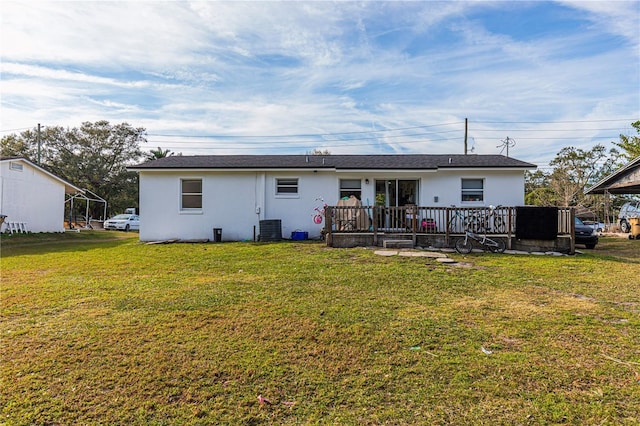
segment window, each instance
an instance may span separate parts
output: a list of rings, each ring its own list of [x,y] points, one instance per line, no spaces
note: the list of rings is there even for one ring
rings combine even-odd
[[[289,195],[289,196],[298,194],[298,178],[276,178],[276,194],[279,195]]]
[[[340,179],[340,198],[349,197],[352,195],[361,200],[361,179]]]
[[[10,160],[9,165],[10,170],[19,171],[23,171],[23,165],[19,163],[11,161]]]
[[[462,195],[461,202],[482,202],[484,199],[483,195],[484,181],[483,179],[462,179]]]
[[[181,182],[181,209],[202,209],[202,179],[182,179]]]

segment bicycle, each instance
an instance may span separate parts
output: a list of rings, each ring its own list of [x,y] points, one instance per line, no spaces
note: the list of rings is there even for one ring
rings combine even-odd
[[[501,239],[497,239],[493,240],[486,235],[480,235],[470,231],[465,231],[465,237],[457,240],[455,244],[455,248],[458,253],[467,254],[471,252],[473,248],[473,243],[474,241],[487,248],[494,253],[503,253],[506,249],[506,243]]]
[[[478,217],[474,216],[475,226],[471,228],[472,231],[477,232],[482,230],[486,232],[487,229],[492,217],[493,219],[492,232],[503,233],[505,229],[505,225],[504,220],[501,214],[496,214],[496,210],[501,207],[500,205],[496,206],[490,205]]]
[[[320,208],[316,206],[314,209],[314,213],[312,214],[313,218],[313,222],[316,224],[322,224],[323,221],[326,213],[326,207],[328,206],[324,201],[323,197],[319,197],[314,200],[316,201],[320,201],[324,204],[323,205],[321,209]]]
[[[463,231],[474,228],[477,222],[477,218],[475,215],[471,216],[465,215],[464,211],[458,210],[455,205],[451,205],[452,208],[456,208],[452,217],[451,217],[447,226],[450,233],[454,233],[459,231],[458,221],[459,221]]]

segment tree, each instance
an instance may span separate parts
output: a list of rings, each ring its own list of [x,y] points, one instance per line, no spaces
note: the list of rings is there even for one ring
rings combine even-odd
[[[602,204],[601,196],[585,195],[584,190],[598,181],[603,177],[616,169],[620,154],[616,149],[612,149],[607,152],[603,145],[597,145],[589,150],[584,150],[573,147],[564,147],[549,164],[553,168],[551,172],[546,172],[539,170],[534,173],[527,173],[525,177],[526,204],[550,206],[573,206],[599,212]]]
[[[149,161],[167,157],[175,155],[172,151],[168,149],[164,150],[160,147],[159,147],[155,150],[153,149],[149,151],[149,152],[146,156],[147,160],[149,160]]]
[[[79,187],[87,189],[107,200],[109,213],[121,212],[124,208],[137,205],[138,193],[138,181],[136,173],[127,171],[126,167],[138,162],[143,155],[139,143],[147,141],[144,137],[145,128],[135,128],[126,123],[112,125],[106,121],[98,121],[94,123],[84,122],[79,128],[67,129],[57,126],[45,127],[41,133],[40,165],[60,177]],[[37,164],[37,131],[29,130],[17,135],[9,135],[2,138],[0,153],[4,156],[22,156]],[[102,216],[101,207],[90,213],[95,217]]]
[[[640,119],[632,124],[638,134],[634,136],[629,136],[620,134],[620,142],[611,142],[615,145],[620,148],[624,151],[623,155],[627,161],[632,160],[640,155]]]
[[[540,170],[536,170],[535,172],[525,172],[525,204],[529,205],[546,206],[550,206],[555,205],[555,196],[550,188],[549,181],[549,175]]]
[[[595,183],[599,176],[601,176],[602,162],[607,160],[607,152],[603,145],[598,144],[588,151],[571,147],[564,147],[549,164],[554,168],[549,177],[549,185],[556,197],[556,205],[565,206],[570,206],[589,207],[592,203],[587,200],[584,190],[587,186]]]

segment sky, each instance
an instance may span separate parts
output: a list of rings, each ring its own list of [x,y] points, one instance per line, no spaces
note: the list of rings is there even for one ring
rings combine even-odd
[[[508,144],[509,156],[545,167],[562,148],[570,146],[587,150],[599,143],[609,147],[621,134],[636,135],[631,123],[640,119],[640,1],[419,1],[407,2],[361,1],[237,2],[219,1],[0,1],[0,137],[41,126],[79,127],[83,122],[103,120],[146,128],[145,151],[159,147],[183,154],[304,154],[320,148],[334,154],[464,154],[465,120],[468,154],[506,154]]]

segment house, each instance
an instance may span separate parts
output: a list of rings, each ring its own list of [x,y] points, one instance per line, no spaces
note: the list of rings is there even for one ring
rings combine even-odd
[[[3,231],[13,224],[19,226],[20,231],[37,232],[64,232],[65,202],[66,195],[83,193],[83,190],[62,179],[41,167],[24,158],[0,158],[0,214],[7,216],[2,226]]]
[[[466,207],[487,206],[491,204],[520,205],[524,204],[524,172],[537,166],[519,160],[498,155],[215,155],[211,156],[172,156],[129,167],[139,173],[141,226],[139,238],[143,241],[170,240],[213,240],[213,228],[222,229],[222,240],[254,240],[260,233],[260,225],[269,221],[279,221],[282,235],[286,237],[296,231],[306,231],[311,239],[320,237],[323,225],[314,220],[325,204],[335,206],[340,199],[353,195],[365,206],[374,204],[392,206],[414,205],[444,207],[454,205]]]

